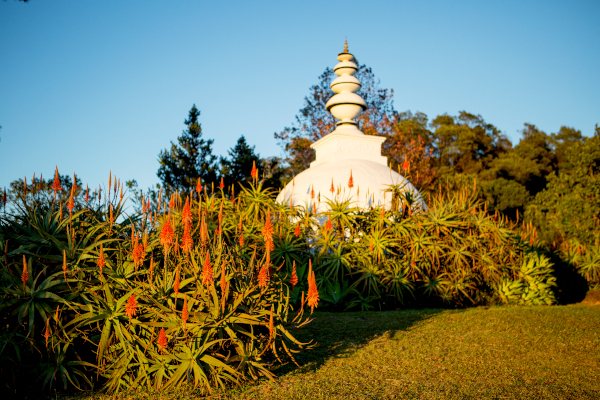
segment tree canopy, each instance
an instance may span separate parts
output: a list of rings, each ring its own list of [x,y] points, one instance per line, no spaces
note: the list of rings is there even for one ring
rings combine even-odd
[[[213,139],[204,139],[202,135],[202,129],[198,119],[200,112],[194,104],[188,114],[187,118],[184,122],[187,127],[177,139],[177,143],[171,142],[171,147],[167,150],[162,150],[159,155],[159,161],[160,165],[157,174],[163,186],[167,191],[188,190],[195,185],[198,178],[202,179],[203,182],[214,182],[216,179],[216,162],[217,158],[213,153],[212,149]]]
[[[237,183],[241,184],[247,181],[250,175],[253,165],[259,167],[261,163],[259,155],[255,153],[254,146],[249,145],[244,135],[241,135],[234,146],[228,152],[228,157],[220,157],[221,173],[227,185]]]

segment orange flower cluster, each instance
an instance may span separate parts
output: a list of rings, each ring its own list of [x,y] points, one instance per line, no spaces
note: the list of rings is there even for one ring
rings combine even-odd
[[[69,217],[71,218],[75,203],[74,204],[74,199],[77,188],[76,177],[76,175],[74,174],[71,188],[69,198],[67,202],[67,208],[69,211]]]
[[[251,177],[255,182],[258,181],[258,168],[256,167],[256,163],[254,160],[253,163],[251,171]]]
[[[319,300],[319,295],[314,272],[312,268],[312,260],[309,259],[308,283],[308,287],[307,302],[308,305],[311,309],[311,314],[316,306],[317,307]]]
[[[409,160],[405,158],[402,164],[402,170],[407,174],[411,173],[410,172],[410,164]]]
[[[209,238],[208,237],[208,224],[207,226],[206,218],[204,213],[203,211],[201,219],[200,232],[200,240],[203,247],[207,244]]]
[[[332,227],[332,222],[330,216],[329,215],[324,227],[325,232],[328,232],[332,230],[333,226]]]
[[[225,186],[224,181],[224,177],[221,177],[219,185],[219,189],[223,190]]]
[[[185,297],[184,300],[181,318],[183,327],[185,329],[187,321],[188,321],[189,317],[189,313],[188,306],[187,297]]]
[[[52,187],[54,194],[54,198],[56,198],[57,191],[58,192],[63,190],[61,184],[58,169],[57,165],[55,169],[54,180],[52,186]]]
[[[294,259],[290,280],[291,281],[289,281],[292,286],[292,289],[297,284],[299,280],[297,275],[296,264]]]
[[[352,171],[350,171],[350,176],[348,182],[348,186],[350,189],[353,188],[354,184],[353,175],[352,176]]]
[[[134,294],[132,294],[128,299],[127,303],[125,307],[125,313],[128,317],[130,319],[137,314],[137,302],[136,298]]]
[[[103,249],[103,245],[101,244],[98,258],[96,262],[97,266],[99,267],[100,275],[101,277],[103,273],[103,268],[104,268],[106,264],[105,257]]]
[[[48,317],[46,320],[44,335],[45,340],[45,344],[46,348],[48,347],[48,343],[49,339],[51,336],[50,324],[50,320]]]
[[[166,332],[164,328],[161,328],[161,330],[159,332],[157,343],[160,350],[165,350],[168,344],[168,340],[166,334]]]
[[[182,222],[184,225],[191,225],[192,221],[192,215],[191,211],[190,198],[186,196],[186,200],[182,211]]]
[[[297,223],[297,224],[294,230],[294,235],[297,239],[301,234],[301,230],[300,223]]]
[[[197,193],[200,194],[202,192],[203,186],[202,188],[201,178],[198,178],[196,184],[196,188],[195,188]]]
[[[132,257],[133,262],[136,269],[143,264],[145,253],[145,247],[146,247],[144,242],[140,242],[137,234],[136,234],[134,226],[132,225],[131,241]]]
[[[184,231],[181,244],[181,249],[182,249],[184,253],[190,253],[193,247],[193,240],[191,234],[191,227],[188,225],[184,225]]]
[[[168,215],[164,224],[161,230],[160,237],[160,241],[164,252],[167,256],[169,252],[174,243],[174,239],[175,235],[174,230],[171,224],[171,217],[172,216]]]
[[[179,265],[176,269],[176,274],[173,286],[174,292],[176,296],[178,295],[180,287],[181,280],[180,276],[180,272]]]
[[[182,213],[182,222],[184,226],[184,230],[181,247],[185,253],[189,253],[193,246],[193,240],[191,234],[192,220],[192,216],[190,204],[190,199],[191,198],[187,197]]]
[[[270,278],[269,270],[269,266],[265,263],[261,268],[259,272],[258,279],[258,281],[259,287],[264,288],[268,286]]]
[[[26,285],[29,279],[29,275],[26,257],[27,256],[23,255],[23,265],[21,279],[23,285]]]
[[[330,191],[332,194],[336,191],[335,190],[333,179],[332,179],[330,187]]]
[[[206,285],[213,284],[213,279],[214,279],[212,266],[210,260],[210,256],[208,252],[209,251],[207,251],[205,259],[202,270],[202,284],[206,286]]]
[[[267,252],[274,250],[273,233],[273,226],[271,222],[270,214],[270,210],[267,210],[266,218],[265,219],[265,223],[262,230],[262,233],[265,244],[265,248]]]

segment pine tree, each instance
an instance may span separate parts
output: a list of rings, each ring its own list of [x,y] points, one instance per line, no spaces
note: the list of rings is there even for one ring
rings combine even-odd
[[[162,150],[159,155],[160,166],[157,172],[157,174],[162,183],[163,187],[168,191],[188,190],[194,186],[198,178],[201,178],[203,182],[212,182],[216,181],[216,157],[212,152],[213,139],[206,140],[202,136],[202,129],[198,119],[200,112],[194,104],[189,112],[188,117],[184,122],[187,127],[177,139],[177,143],[171,142],[171,146],[169,150]]]
[[[225,183],[228,185],[232,183],[242,183],[248,180],[254,162],[258,168],[261,166],[261,158],[255,153],[254,146],[249,146],[243,134],[238,140],[235,146],[228,151],[228,158],[221,158],[221,173],[225,179]]]

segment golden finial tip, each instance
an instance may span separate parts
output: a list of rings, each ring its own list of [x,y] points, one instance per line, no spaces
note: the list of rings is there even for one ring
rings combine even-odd
[[[348,43],[347,39],[345,39],[344,44],[343,53],[347,53],[349,52],[348,49]]]

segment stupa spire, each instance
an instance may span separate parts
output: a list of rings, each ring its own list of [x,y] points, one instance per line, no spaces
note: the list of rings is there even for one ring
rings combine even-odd
[[[335,94],[329,100],[326,104],[326,108],[337,120],[336,125],[356,125],[355,117],[366,108],[366,102],[356,92],[360,89],[361,85],[360,81],[354,76],[358,69],[357,65],[354,61],[354,57],[348,50],[348,43],[345,39],[343,52],[338,54],[338,62],[333,69],[337,77],[331,82],[330,87]]]

